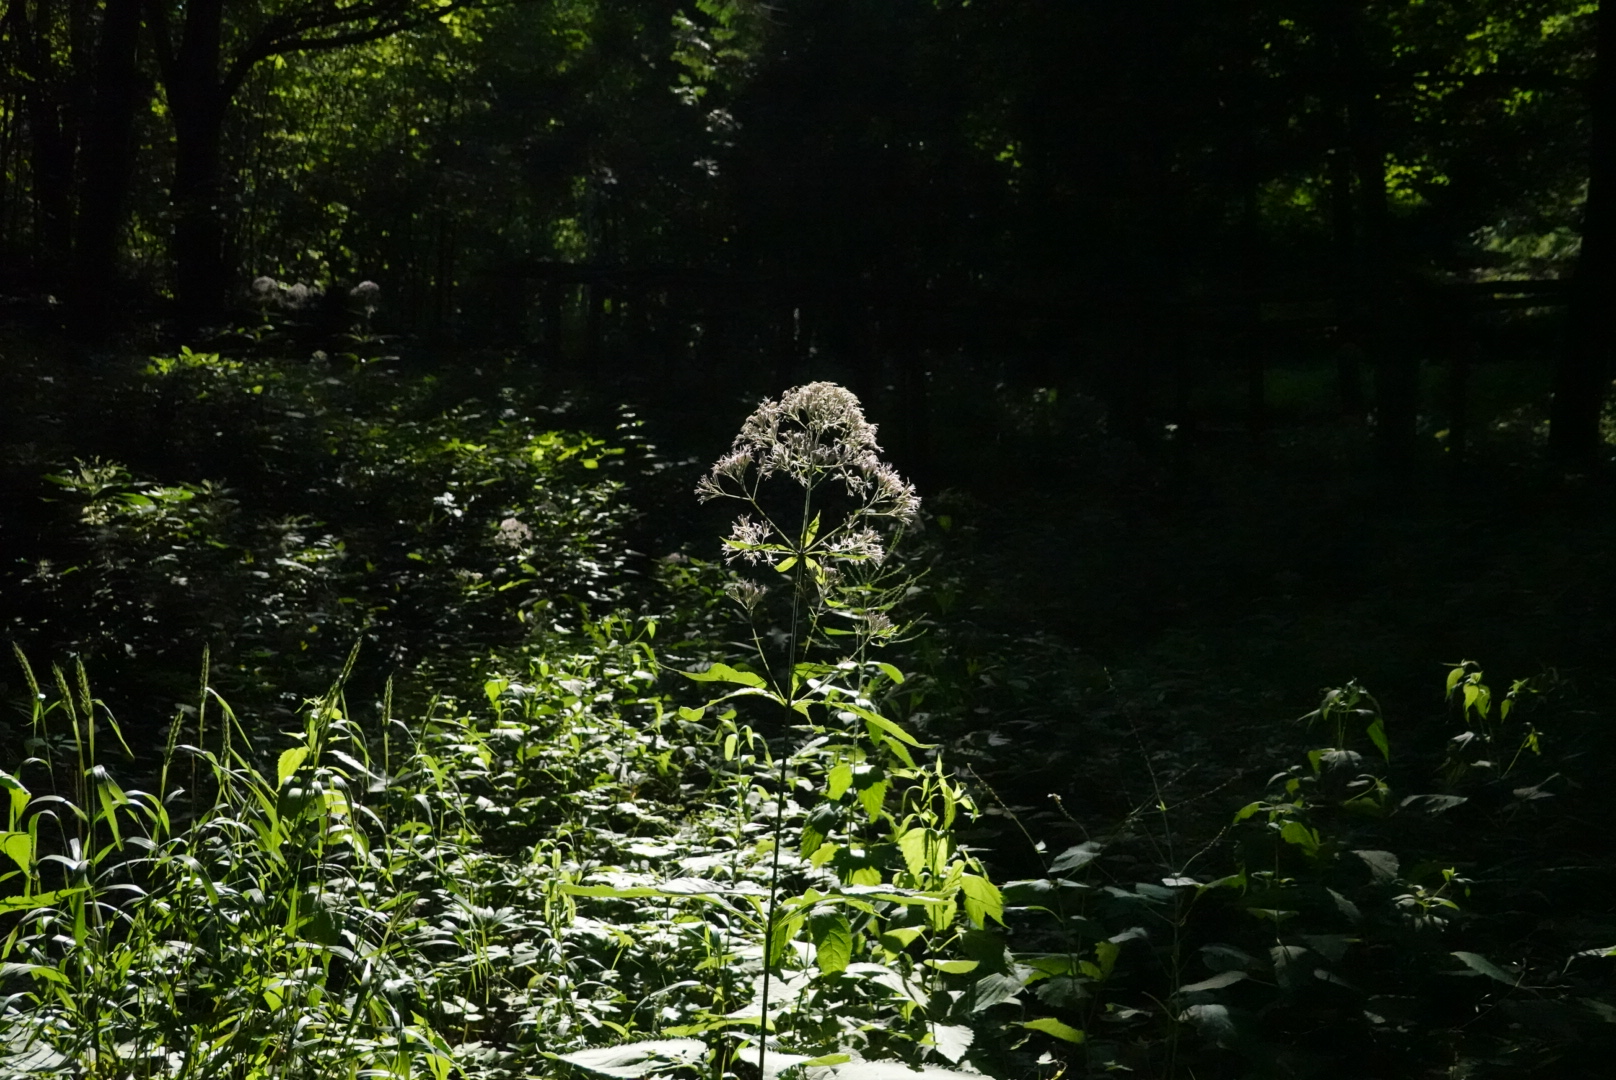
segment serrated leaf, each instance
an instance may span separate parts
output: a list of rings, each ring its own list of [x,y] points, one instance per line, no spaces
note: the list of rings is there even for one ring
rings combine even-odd
[[[1090,841],[1068,848],[1055,858],[1050,867],[1050,873],[1059,874],[1079,869],[1091,862],[1101,854],[1103,849],[1100,844]]]
[[[754,688],[762,688],[766,686],[765,679],[754,673],[740,671],[724,663],[714,663],[707,670],[700,672],[681,672],[689,679],[699,682],[724,682]]]
[[[1382,883],[1396,881],[1399,870],[1399,861],[1395,853],[1379,850],[1356,850],[1352,853],[1356,855],[1369,867],[1375,880]]]
[[[1228,1008],[1224,1005],[1212,1004],[1191,1005],[1181,1013],[1178,1020],[1192,1024],[1205,1035],[1219,1041],[1234,1037],[1235,1027]]]
[[[850,764],[842,761],[832,768],[827,775],[827,797],[833,801],[840,800],[851,785],[853,777],[853,770]]]
[[[987,919],[991,918],[1003,925],[1003,898],[998,888],[990,881],[977,875],[965,874],[960,883],[967,915],[977,926],[985,927]]]
[[[974,1041],[974,1033],[971,1028],[963,1025],[934,1024],[930,1032],[933,1044],[941,1055],[952,1063],[957,1063],[964,1055]]]
[[[550,1056],[586,1071],[620,1080],[641,1080],[647,1072],[668,1066],[695,1065],[705,1057],[707,1050],[703,1043],[694,1038],[648,1040],[611,1047],[597,1048]]]
[[[298,746],[287,749],[279,757],[277,767],[278,787],[284,786],[306,759],[309,752],[307,746]]]
[[[973,984],[970,991],[971,1013],[978,1013],[999,1004],[1015,1001],[1024,985],[1021,980],[1007,974],[988,974]]]
[[[880,780],[859,791],[857,796],[871,821],[877,820],[883,812],[885,800],[889,785],[888,781]]]
[[[823,975],[833,975],[845,971],[851,961],[853,946],[853,931],[847,918],[839,912],[816,916],[809,921],[810,934],[815,945],[815,963]]]

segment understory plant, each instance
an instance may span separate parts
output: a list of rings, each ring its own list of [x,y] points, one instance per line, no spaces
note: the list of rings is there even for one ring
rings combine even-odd
[[[600,886],[591,895],[622,897],[647,889],[695,902],[718,951],[715,974],[738,983],[693,1021],[664,1029],[662,1039],[563,1055],[573,1066],[607,1075],[693,1067],[718,1079],[745,1064],[764,1076],[832,1067],[843,1077],[887,1075],[893,1061],[924,1067],[932,1077],[960,1075],[934,1062],[958,1063],[971,1052],[976,1014],[1003,998],[1005,947],[989,928],[1003,921],[1003,896],[957,834],[976,807],[935,751],[882,711],[883,696],[905,676],[874,653],[905,630],[897,607],[916,582],[892,557],[904,530],[918,522],[919,501],[912,487],[880,459],[874,431],[852,393],[832,383],[811,383],[760,405],[697,488],[701,499],[739,502],[741,509],[722,545],[729,560],[743,568],[728,589],[748,620],[750,657],[686,674],[722,692],[701,706],[680,710],[686,721],[712,723],[725,787],[736,799],[727,859],[710,863],[715,880]]]

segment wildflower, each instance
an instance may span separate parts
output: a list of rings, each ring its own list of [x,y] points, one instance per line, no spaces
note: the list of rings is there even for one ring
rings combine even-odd
[[[743,515],[734,523],[730,536],[723,541],[727,559],[732,562],[737,556],[750,563],[759,563],[769,560],[768,551],[758,549],[777,547],[769,544],[772,531],[765,522],[754,522],[749,515]]]
[[[750,614],[761,604],[768,591],[766,587],[745,579],[738,579],[727,584],[724,590],[727,595]]]
[[[527,525],[514,517],[507,517],[500,522],[496,532],[495,543],[513,549],[522,547],[532,539],[532,531]]]
[[[856,396],[836,383],[815,382],[787,391],[778,401],[766,400],[746,419],[729,452],[719,459],[697,485],[697,495],[703,502],[720,497],[748,498],[756,490],[747,486],[747,476],[754,468],[757,482],[782,474],[809,488],[826,478],[838,480],[849,493],[863,502],[857,514],[892,518],[905,524],[914,521],[921,503],[913,487],[880,459],[875,426],[867,421]]]
[[[360,304],[367,317],[375,313],[377,306],[377,301],[381,291],[380,286],[373,281],[364,280],[350,290],[350,296]]]

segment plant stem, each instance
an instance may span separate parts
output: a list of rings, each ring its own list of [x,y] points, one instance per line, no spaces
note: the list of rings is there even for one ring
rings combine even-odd
[[[760,1077],[766,1077],[765,1064],[767,1047],[768,1013],[771,985],[771,954],[776,923],[781,841],[783,830],[788,778],[789,744],[784,739],[780,756],[768,905],[763,953],[763,975],[758,1066]],[[786,691],[781,696],[786,708],[787,736],[789,740],[789,719],[794,704],[796,655],[799,647],[799,623],[804,574],[807,556],[806,550],[798,551],[793,574],[790,632],[783,686]],[[811,482],[805,486],[801,529],[807,530],[810,515],[813,486]]]

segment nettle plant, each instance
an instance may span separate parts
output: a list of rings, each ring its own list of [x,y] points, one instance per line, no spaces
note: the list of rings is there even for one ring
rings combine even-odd
[[[728,801],[729,835],[714,835],[711,855],[681,864],[710,874],[647,884],[620,879],[571,886],[573,894],[624,899],[657,895],[698,905],[709,937],[711,1004],[655,1039],[561,1055],[560,1059],[588,1072],[616,1077],[661,1072],[773,1076],[834,1067],[839,1078],[921,1074],[941,1079],[965,1074],[933,1062],[959,1063],[971,1049],[982,979],[1003,981],[1004,949],[987,930],[1003,918],[1003,897],[978,860],[959,842],[955,828],[976,812],[969,795],[925,744],[883,712],[883,697],[905,677],[873,653],[905,632],[894,608],[916,584],[892,559],[893,548],[919,515],[916,492],[885,462],[854,394],[823,381],[799,387],[760,405],[697,488],[700,499],[738,501],[743,509],[722,546],[738,572],[727,589],[750,625],[750,658],[686,674],[720,692],[701,707],[679,709],[682,721],[710,725],[712,805]]]

